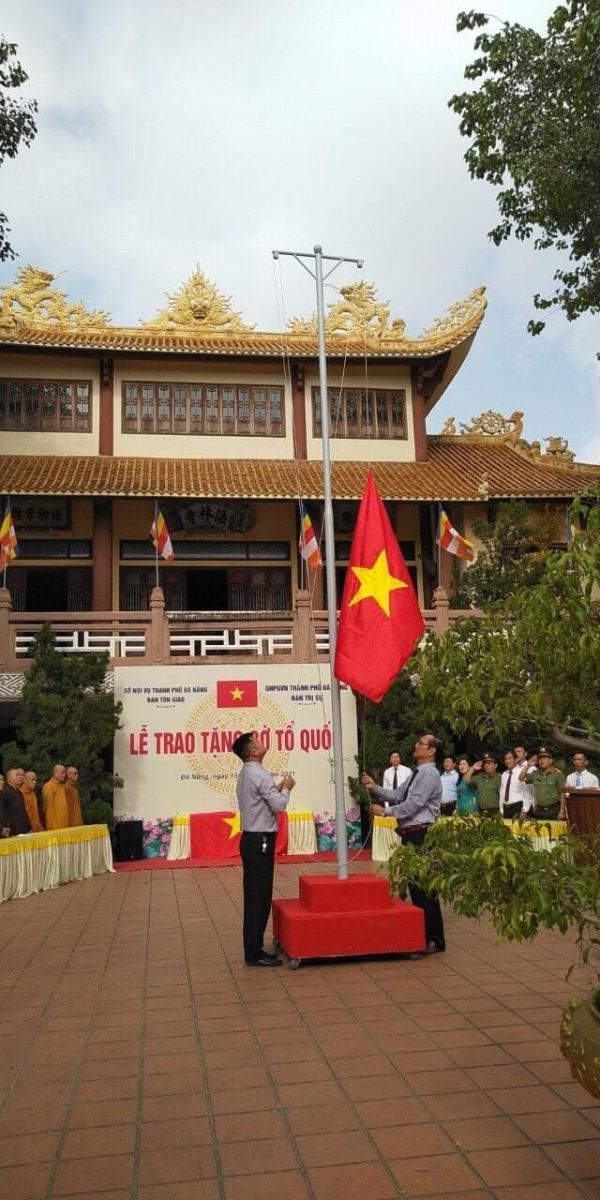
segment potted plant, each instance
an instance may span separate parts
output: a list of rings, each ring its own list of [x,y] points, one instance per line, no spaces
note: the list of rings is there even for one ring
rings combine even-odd
[[[532,940],[542,927],[563,933],[576,928],[580,963],[588,964],[591,951],[600,944],[598,915],[600,884],[590,843],[573,837],[547,851],[535,851],[528,836],[516,837],[501,820],[470,818],[455,818],[434,823],[420,848],[398,845],[388,862],[391,891],[405,897],[410,882],[427,892],[434,892],[459,915],[486,918],[500,938],[508,940]],[[598,985],[588,998],[571,1000],[564,1011],[561,1029],[561,1050],[570,1063],[572,1074],[594,1096],[600,1099],[600,989]]]

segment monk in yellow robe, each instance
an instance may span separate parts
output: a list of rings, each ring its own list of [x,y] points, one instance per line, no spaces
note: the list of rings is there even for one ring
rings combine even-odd
[[[53,767],[51,778],[43,785],[42,796],[44,823],[47,830],[67,828],[69,824],[69,808],[65,788],[66,772],[65,765],[57,764]]]
[[[33,771],[25,771],[24,776],[24,780],[20,788],[31,827],[32,832],[43,832],[44,828],[40,819],[38,803],[36,792],[37,782],[37,774]]]
[[[69,813],[69,824],[71,827],[84,825],[78,788],[78,768],[73,766],[66,767],[66,776],[65,789]]]

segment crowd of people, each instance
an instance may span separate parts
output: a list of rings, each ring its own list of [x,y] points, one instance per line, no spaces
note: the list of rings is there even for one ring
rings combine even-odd
[[[497,756],[486,752],[480,760],[473,762],[465,755],[444,757],[441,773],[442,795],[439,814],[443,816],[498,815],[505,819],[565,819],[566,792],[578,788],[600,788],[598,776],[589,770],[589,761],[583,752],[575,752],[572,757],[573,771],[567,775],[554,765],[553,755],[547,747],[542,747],[535,753],[528,753],[524,746],[518,745],[503,754],[504,771],[500,771]],[[395,791],[411,776],[411,769],[402,764],[400,754],[394,750],[390,756],[390,764],[383,773],[383,788]]]
[[[0,774],[0,837],[6,838],[34,832],[40,832],[84,825],[78,786],[79,772],[77,767],[56,764],[49,779],[44,784],[39,794],[37,772],[13,766],[6,773],[6,777]]]

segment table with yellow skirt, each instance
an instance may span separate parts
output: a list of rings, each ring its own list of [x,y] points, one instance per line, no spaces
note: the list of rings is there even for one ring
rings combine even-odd
[[[37,892],[55,888],[61,884],[113,871],[112,851],[108,826],[99,824],[26,834],[0,840],[0,902],[15,898],[24,898]]]
[[[523,822],[505,820],[503,823],[510,828],[515,836],[525,836],[530,838],[534,849],[542,851],[551,849],[568,834],[568,822],[555,820],[541,821],[527,820]],[[373,824],[372,855],[373,861],[386,862],[400,841],[396,833],[396,818],[375,815]]]
[[[287,855],[311,855],[316,853],[317,846],[314,813],[310,811],[287,811],[288,831]],[[175,814],[173,821],[173,826],[171,839],[167,855],[168,861],[189,859],[191,854],[190,829],[190,814]]]

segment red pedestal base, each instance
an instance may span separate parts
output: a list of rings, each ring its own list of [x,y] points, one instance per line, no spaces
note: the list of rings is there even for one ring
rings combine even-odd
[[[371,874],[361,873],[344,880],[323,876],[301,876],[299,882],[299,900],[274,900],[273,905],[273,938],[289,957],[291,965],[297,966],[301,960],[402,953],[415,953],[426,949],[423,911],[409,903],[392,898],[387,880]]]

